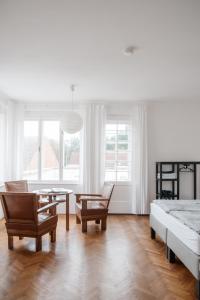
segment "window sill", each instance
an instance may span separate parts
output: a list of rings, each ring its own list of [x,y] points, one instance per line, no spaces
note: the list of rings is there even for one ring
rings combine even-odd
[[[132,186],[133,183],[130,181],[105,181],[105,184],[115,184],[117,186]]]
[[[58,185],[80,185],[80,183],[79,182],[75,182],[59,181],[42,181],[36,180],[34,181],[29,181],[28,180],[29,184],[34,185],[39,185],[37,184],[44,185],[49,185],[53,184]]]

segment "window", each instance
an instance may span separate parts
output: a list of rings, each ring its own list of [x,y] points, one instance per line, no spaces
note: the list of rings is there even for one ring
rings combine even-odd
[[[41,146],[42,154],[42,169],[41,178],[44,180],[59,180],[59,162],[60,160],[59,145],[60,125],[58,121],[44,121],[43,123],[42,148]]]
[[[32,121],[24,121],[24,142],[23,165],[23,178],[30,180],[45,180],[43,181],[55,180],[75,182],[79,182],[80,176],[80,133],[72,134],[62,133],[59,121],[39,121],[36,120]]]
[[[105,181],[131,181],[131,163],[132,159],[131,148],[131,126],[130,122],[111,121],[106,124],[106,129],[105,136],[106,140],[105,145]]]
[[[63,135],[63,179],[67,181],[71,180],[74,181],[78,181],[80,176],[80,133],[73,134],[73,135],[65,133]]]
[[[39,151],[38,153],[39,145],[38,136],[39,132],[38,128],[38,121],[25,121],[24,124],[24,145],[23,162],[24,178],[26,178],[30,180],[34,180],[38,179],[38,165]]]

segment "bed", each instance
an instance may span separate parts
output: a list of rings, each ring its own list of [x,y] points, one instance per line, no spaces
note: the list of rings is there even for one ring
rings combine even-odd
[[[151,205],[150,223],[151,229],[151,237],[154,239],[157,233],[166,244],[166,249],[167,257],[171,263],[175,262],[175,256],[177,256],[190,271],[197,280],[198,294],[198,299],[200,299],[200,295],[199,291],[200,285],[200,200],[155,200]],[[192,222],[194,215],[196,219],[196,222]]]

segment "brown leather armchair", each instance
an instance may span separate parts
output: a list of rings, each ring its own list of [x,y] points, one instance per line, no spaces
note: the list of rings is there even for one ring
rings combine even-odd
[[[95,220],[96,224],[100,224],[100,220],[101,222],[101,228],[102,230],[106,230],[107,224],[107,218],[109,205],[111,197],[113,192],[114,186],[114,184],[109,184],[104,186],[102,193],[103,194],[82,194],[84,193],[75,194],[76,196],[76,203],[75,207],[76,211],[76,223],[78,224],[82,223],[82,232],[87,232],[87,221]]]
[[[45,206],[39,209],[37,205],[37,195],[33,193],[24,193],[2,192],[0,194],[4,215],[6,221],[5,225],[7,230],[8,238],[8,248],[13,249],[13,236],[24,237],[32,237],[36,239],[36,251],[40,251],[42,247],[42,236],[47,233],[50,233],[51,237],[51,242],[56,242],[56,229],[58,218],[56,214],[56,207],[57,203],[52,203]],[[45,213],[48,211],[49,209],[49,213]]]

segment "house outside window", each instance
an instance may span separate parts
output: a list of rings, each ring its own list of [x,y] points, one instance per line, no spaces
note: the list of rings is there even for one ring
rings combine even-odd
[[[80,180],[80,161],[81,135],[80,133],[72,134],[62,133],[60,126],[60,121],[44,120],[28,120],[24,122],[24,140],[23,163],[23,178],[29,180],[56,181],[65,181],[73,183],[78,183]]]
[[[118,182],[126,182],[131,181],[132,159],[132,150],[131,127],[131,121],[115,120],[108,120],[106,125],[105,134],[105,181]]]

